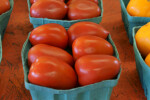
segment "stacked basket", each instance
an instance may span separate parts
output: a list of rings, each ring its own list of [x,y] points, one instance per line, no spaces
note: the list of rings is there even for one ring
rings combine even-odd
[[[32,84],[28,81],[28,75],[29,71],[28,66],[28,62],[27,55],[32,45],[31,44],[29,40],[30,32],[29,35],[23,46],[22,51],[22,60],[24,72],[24,80],[26,89],[28,89],[29,90],[33,100],[43,100],[44,97],[44,100],[110,100],[110,97],[112,92],[113,86],[114,88],[117,84],[120,77],[121,70],[121,68],[119,73],[115,79],[107,80],[93,84],[81,87],[65,90],[61,90],[45,87],[40,86]],[[99,24],[101,22],[103,14],[103,7],[102,0],[98,0],[99,2],[99,6],[101,10],[101,15],[98,17],[88,19],[78,20],[58,20],[43,18],[34,18],[29,15],[30,22],[32,23],[34,28],[35,28],[41,25],[49,23],[56,23],[61,25],[67,29],[73,24],[79,22],[83,21],[87,21],[94,22]],[[119,59],[119,55],[114,43],[112,40],[110,34],[107,38],[107,41],[113,46],[114,52],[114,56],[118,59]],[[26,0],[28,1],[28,8],[30,12],[31,3],[30,5],[30,0]]]
[[[138,49],[137,46],[135,38],[135,35],[142,25],[144,25],[149,22],[150,22],[150,18],[148,17],[136,17],[130,16],[126,9],[127,6],[130,0],[120,0],[121,6],[122,16],[122,20],[123,20],[126,31],[129,38],[129,40],[132,45],[133,42],[134,54],[135,52],[136,68],[137,69],[140,79],[141,83],[145,93],[145,95],[147,98],[147,100],[150,100],[150,83],[149,79],[150,75],[150,69],[143,59],[141,54]]]
[[[135,35],[137,32],[141,27],[139,26],[135,27],[133,29],[133,45],[135,56],[136,64],[136,68],[139,74],[140,80],[145,93],[145,95],[147,98],[147,100],[150,100],[150,81],[149,79],[150,75],[150,69],[148,65],[147,65],[142,57],[142,56],[137,47],[136,40],[135,39]]]
[[[75,88],[67,90],[58,90],[50,88],[39,86],[29,83],[28,78],[28,71],[29,73],[28,64],[27,55],[30,48],[31,48],[31,44],[29,40],[30,33],[26,41],[23,46],[22,51],[22,59],[24,71],[24,76],[25,86],[30,92],[33,100],[43,100],[44,97],[44,100],[110,100],[111,93],[114,86],[116,86],[120,77],[121,69],[118,75],[115,79],[103,81],[98,83],[93,84],[82,87]],[[116,47],[115,46],[114,42],[112,40],[110,34],[107,39],[111,44],[113,46],[114,52],[114,56],[119,59],[119,55]]]
[[[49,23],[56,23],[61,25],[65,27],[65,28],[69,28],[72,24],[83,21],[87,21],[94,22],[98,24],[100,23],[98,22],[101,22],[103,14],[103,4],[102,0],[98,0],[99,2],[99,6],[101,10],[101,15],[98,17],[88,19],[76,20],[71,20],[73,21],[69,20],[58,20],[43,18],[34,18],[30,16],[30,14],[29,15],[30,23],[33,24],[34,29],[35,28],[41,25]],[[28,8],[29,12],[30,12],[31,5],[30,0],[27,0],[28,4]]]

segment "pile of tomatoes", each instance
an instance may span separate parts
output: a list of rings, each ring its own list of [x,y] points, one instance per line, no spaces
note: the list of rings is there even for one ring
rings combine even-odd
[[[101,12],[101,11],[98,5],[98,0],[67,0],[69,1],[65,4],[64,0],[30,0],[30,2],[32,5],[30,11],[30,13],[31,17],[40,18],[57,19],[61,20],[62,19],[76,20],[81,19],[85,19],[92,18],[100,16]]]
[[[150,22],[140,28],[137,32],[135,36],[136,43],[139,50],[141,54],[145,60],[146,64],[150,67]]]
[[[1,0],[0,7],[0,15],[4,13],[10,9],[10,4],[9,0]]]
[[[116,58],[113,55],[113,48],[112,46],[106,39],[109,34],[110,33],[103,28],[103,27],[98,24],[91,22],[79,22],[74,24],[67,30],[62,26],[58,24],[52,23],[43,25],[36,28],[31,32],[29,39],[30,43],[33,45],[30,49],[28,53],[28,61],[29,71],[28,78],[29,82],[37,85],[58,89],[69,89],[74,88],[78,86],[83,86],[96,83],[101,81],[115,78],[118,74],[120,70],[120,61]]]

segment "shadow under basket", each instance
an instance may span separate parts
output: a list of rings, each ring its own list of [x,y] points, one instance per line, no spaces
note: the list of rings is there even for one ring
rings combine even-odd
[[[28,5],[29,15],[30,23],[33,24],[34,29],[35,28],[41,25],[51,23],[56,23],[61,25],[66,28],[68,28],[73,24],[78,22],[87,21],[93,22],[99,24],[101,22],[103,14],[103,4],[102,0],[97,0],[99,1],[99,5],[98,6],[100,7],[101,11],[101,15],[100,16],[88,19],[74,20],[58,20],[54,19],[42,18],[35,18],[30,16],[30,11],[31,5],[30,0],[27,0]]]
[[[145,95],[147,98],[147,100],[150,100],[150,79],[149,81],[150,73],[150,67],[146,64],[139,51],[136,44],[135,35],[140,28],[140,26],[136,27],[134,27],[133,30],[133,45],[135,56],[136,64],[136,68],[138,72],[142,86],[144,90]]]
[[[9,0],[10,2],[10,6],[11,6],[10,10],[0,15],[0,62],[1,64],[2,56],[2,41],[6,28],[9,21],[9,19],[13,9],[13,4],[14,4],[13,0]]]
[[[33,100],[110,100],[110,97],[112,92],[113,86],[114,88],[117,84],[120,77],[121,72],[121,68],[120,71],[116,77],[116,78],[109,80],[107,80],[93,84],[81,87],[74,88],[72,89],[64,90],[60,90],[46,87],[35,85],[29,82],[28,79],[28,73],[29,71],[28,66],[28,62],[27,58],[28,52],[31,47],[31,43],[29,41],[29,35],[23,46],[22,51],[22,60],[24,72],[24,80],[26,89],[29,90]],[[116,47],[115,46],[114,42],[112,40],[110,34],[107,39],[112,45],[114,50],[114,56],[118,59],[119,59],[119,55]],[[30,36],[30,33],[29,34]]]
[[[121,7],[122,19],[124,23],[125,28],[127,33],[128,39],[129,37],[129,41],[132,45],[133,43],[132,31],[133,27],[138,26],[142,26],[146,24],[148,22],[150,22],[150,17],[135,17],[137,16],[134,17],[129,15],[129,14],[126,9],[127,6],[130,0],[120,0]]]

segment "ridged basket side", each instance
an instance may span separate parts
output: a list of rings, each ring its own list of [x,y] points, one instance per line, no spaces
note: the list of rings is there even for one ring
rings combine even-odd
[[[149,81],[150,73],[150,67],[146,64],[139,51],[136,44],[135,35],[137,31],[138,31],[140,27],[134,27],[133,30],[133,45],[135,56],[136,64],[136,68],[138,72],[142,86],[144,90],[145,95],[147,98],[147,100],[150,100],[150,79]]]

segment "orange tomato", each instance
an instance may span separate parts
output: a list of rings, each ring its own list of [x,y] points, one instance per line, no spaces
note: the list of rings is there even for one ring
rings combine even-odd
[[[150,52],[145,59],[145,63],[150,67]]]
[[[149,54],[147,53],[150,53],[150,22],[140,28],[137,33],[136,32],[135,38],[137,45],[138,48],[142,56],[145,57]]]
[[[147,0],[130,0],[130,2],[128,4],[127,9],[128,13],[132,16],[148,17],[150,17],[150,2]]]

